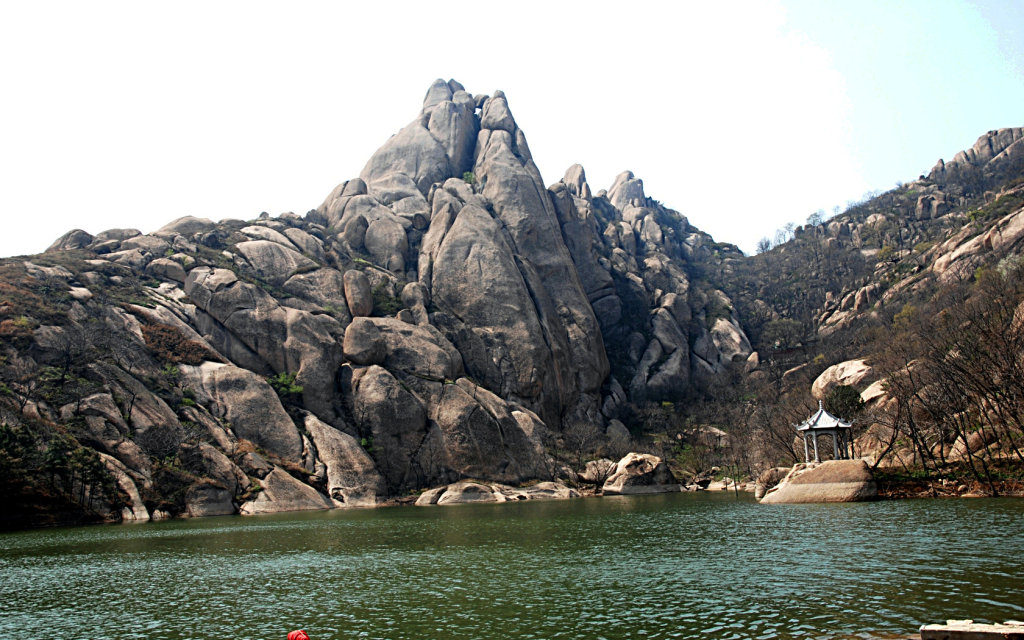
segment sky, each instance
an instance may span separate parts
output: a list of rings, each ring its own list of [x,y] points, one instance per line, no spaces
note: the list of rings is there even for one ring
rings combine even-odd
[[[304,212],[319,205],[335,185],[358,174],[375,149],[417,115],[427,86],[437,77],[458,79],[474,95],[503,89],[547,184],[555,183],[573,163],[583,164],[593,191],[609,187],[617,173],[628,169],[644,180],[647,194],[686,215],[692,224],[750,253],[758,239],[821,208],[829,213],[866,193],[914,179],[991,129],[1024,125],[1024,0],[974,4],[952,0],[906,1],[614,2],[190,2],[170,3],[114,2],[0,3],[0,256],[39,253],[66,230],[135,227],[147,233],[180,216],[250,219],[261,213]]]

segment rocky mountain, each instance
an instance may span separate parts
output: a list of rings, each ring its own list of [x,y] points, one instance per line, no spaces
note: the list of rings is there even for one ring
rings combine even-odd
[[[1024,128],[992,130],[949,162],[939,161],[929,173],[884,193],[875,194],[829,220],[815,213],[804,226],[793,229],[792,237],[751,257],[727,261],[711,276],[733,299],[760,358],[760,368],[739,386],[752,399],[736,410],[717,404],[715,411],[726,414],[755,447],[752,471],[774,462],[802,462],[801,445],[793,439],[792,425],[804,420],[818,400],[855,422],[856,450],[875,464],[935,479],[935,484],[918,491],[981,495],[1015,492],[1023,474],[1024,380],[1019,367],[1024,346],[1024,259]]]
[[[87,517],[135,519],[372,505],[413,492],[470,478],[514,485],[571,476],[566,449],[621,449],[631,436],[625,424],[645,402],[689,399],[726,373],[741,375],[758,364],[738,311],[713,275],[744,259],[735,246],[716,243],[679,214],[645,195],[642,180],[624,171],[609,189],[594,192],[578,164],[546,188],[503,92],[473,96],[455,81],[432,83],[417,116],[374,153],[358,177],[340,183],[314,211],[248,220],[180,218],[147,235],[133,229],[67,232],[43,254],[0,262],[0,342],[2,346],[0,468],[15,503],[3,516],[16,523]]]
[[[760,339],[764,324],[784,317],[801,323],[797,336],[783,336],[782,341],[813,341],[851,327],[856,329],[887,314],[889,318],[906,304],[931,296],[940,286],[971,279],[977,269],[1019,254],[1024,233],[1024,127],[989,131],[969,149],[958,153],[948,163],[940,160],[926,176],[856,204],[830,220],[815,219],[793,231],[793,238],[756,257],[738,261],[731,270],[719,274],[717,282],[736,298],[749,330]],[[768,331],[770,340],[780,340],[778,332]]]

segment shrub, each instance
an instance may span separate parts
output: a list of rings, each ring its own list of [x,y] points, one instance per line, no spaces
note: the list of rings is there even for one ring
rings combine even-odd
[[[824,400],[824,405],[825,409],[834,415],[844,420],[848,421],[854,417],[862,408],[864,403],[861,399],[860,395],[852,386],[846,385],[837,385]]]
[[[373,314],[376,316],[385,317],[392,316],[399,312],[404,306],[399,298],[389,293],[386,282],[382,282],[372,289],[373,305]]]
[[[268,378],[268,382],[278,395],[282,401],[293,401],[302,394],[304,387],[296,382],[297,374],[282,372]]]
[[[468,184],[472,185],[476,183],[476,179],[475,174],[471,171],[467,171],[463,173],[462,179]]]
[[[154,323],[142,326],[143,335],[146,344],[154,353],[159,360],[175,364],[198,365],[207,360],[222,361],[219,357],[199,342],[187,338],[180,330],[173,326],[159,323]]]

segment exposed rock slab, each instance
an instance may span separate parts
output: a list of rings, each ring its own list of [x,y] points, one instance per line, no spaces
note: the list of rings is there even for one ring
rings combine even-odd
[[[232,497],[232,493],[226,489],[211,483],[201,482],[192,486],[187,490],[185,495],[186,513],[191,517],[199,517],[223,515],[230,515],[237,512]]]
[[[249,440],[270,452],[289,460],[298,460],[302,452],[302,443],[297,428],[283,408],[276,394],[266,380],[248,370],[230,365],[208,362],[196,367],[180,367],[183,374],[197,392],[201,401],[211,406],[215,414],[227,421],[237,436]]]
[[[519,488],[506,485],[467,481],[462,481],[428,490],[417,499],[416,506],[465,504],[478,503],[496,503],[529,500],[555,500],[581,497],[577,491],[559,482],[542,482],[531,486]]]
[[[778,485],[786,476],[791,469],[787,467],[775,467],[767,469],[758,475],[755,484],[754,497],[760,500],[771,489]]]
[[[949,620],[943,625],[923,625],[920,629],[920,640],[1024,640],[1024,622],[1014,621],[1009,621],[1003,624],[981,624],[975,623],[971,620]]]
[[[345,506],[375,506],[386,494],[386,487],[383,479],[377,471],[372,459],[353,437],[334,428],[321,421],[309,413],[305,419],[305,427],[316,446],[319,459],[325,464],[327,472],[327,486],[330,497]]]
[[[767,492],[760,501],[765,504],[840,502],[851,502],[871,500],[877,496],[877,488],[870,470],[866,462],[862,460],[832,460],[821,463],[796,464],[777,486]]]
[[[296,479],[281,467],[274,467],[273,471],[260,481],[262,488],[255,499],[242,504],[239,511],[242,515],[250,515],[294,511],[330,509],[334,506],[333,502],[310,486]]]

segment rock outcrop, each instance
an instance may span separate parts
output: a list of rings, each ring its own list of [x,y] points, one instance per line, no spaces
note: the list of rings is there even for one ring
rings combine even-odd
[[[576,498],[581,495],[575,490],[557,482],[543,482],[521,488],[498,484],[488,484],[470,481],[462,481],[428,490],[421,494],[415,502],[416,506],[447,505],[481,503],[494,503],[529,500],[554,500]]]
[[[681,490],[681,486],[677,483],[665,463],[658,457],[648,454],[642,454],[633,452],[624,457],[617,463],[615,471],[607,479],[602,487],[602,493],[606,495],[623,495],[677,492]]]
[[[960,177],[966,170],[979,169],[991,172],[999,168],[999,165],[1024,157],[1024,128],[1018,127],[990,131],[980,137],[971,148],[958,152],[948,163],[940,159],[928,175],[929,179],[940,184]]]
[[[786,476],[791,469],[787,467],[773,467],[766,470],[759,474],[755,482],[754,497],[759,500],[770,490],[778,485]]]
[[[863,358],[839,363],[828,368],[817,377],[811,386],[811,393],[814,398],[820,400],[825,399],[834,388],[841,385],[850,386],[858,386],[872,375],[873,369]]]
[[[821,463],[796,464],[778,485],[768,490],[761,499],[761,504],[837,502],[852,502],[870,500],[877,496],[877,488],[870,470],[864,460],[832,460]]]
[[[310,486],[293,477],[281,467],[274,467],[274,469],[260,481],[262,489],[253,500],[243,503],[239,511],[244,515],[251,515],[289,511],[318,510],[329,509],[335,506],[333,502]]]
[[[572,492],[550,481],[570,475],[548,456],[569,428],[587,431],[595,449],[625,452],[634,440],[624,423],[646,401],[682,401],[725,375],[746,375],[758,362],[730,298],[699,274],[705,263],[721,267],[741,253],[692,227],[686,218],[646,195],[642,179],[624,171],[607,192],[592,190],[582,167],[574,164],[558,182],[546,187],[505,94],[471,95],[456,81],[433,82],[415,118],[374,152],[359,175],[337,185],[318,208],[302,216],[289,213],[246,221],[182,217],[147,235],[135,229],[67,232],[49,248],[46,258],[14,264],[12,273],[52,297],[59,309],[33,307],[36,293],[18,298],[29,307],[0,307],[5,334],[18,333],[3,357],[26,356],[29,366],[60,366],[91,385],[88,397],[55,405],[31,404],[39,419],[78,424],[76,442],[109,456],[103,464],[131,501],[123,517],[142,520],[152,515],[136,497],[182,486],[159,505],[160,515],[256,514],[293,509],[371,506],[396,496],[476,478],[489,488],[474,499],[474,486],[446,488],[444,501],[564,497]],[[676,486],[663,466],[641,457],[621,468],[606,493],[647,492]],[[182,477],[168,481],[167,460],[185,465]]]

